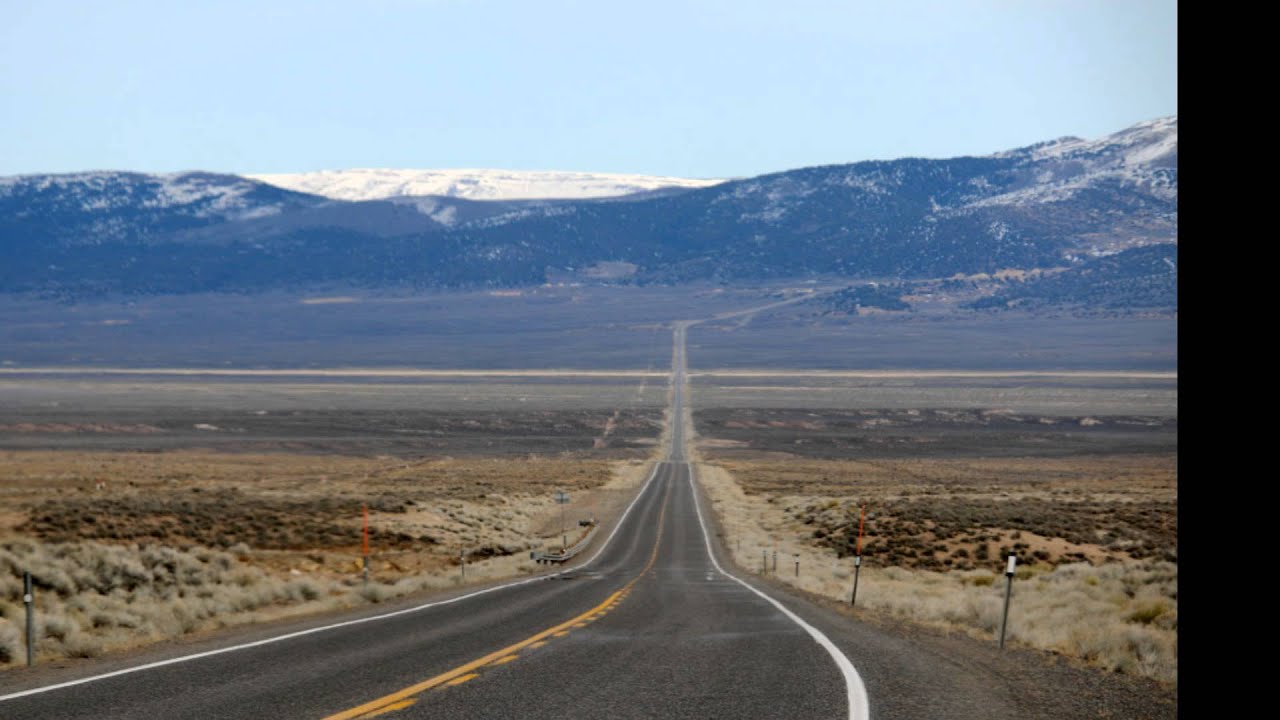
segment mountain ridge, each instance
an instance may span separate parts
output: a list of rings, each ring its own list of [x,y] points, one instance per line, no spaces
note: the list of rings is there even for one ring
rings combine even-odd
[[[203,173],[172,174],[100,173],[0,178],[0,292],[36,292],[57,294],[219,291],[250,292],[331,282],[361,287],[501,287],[546,283],[550,278],[598,281],[589,268],[626,267],[629,273],[606,272],[608,282],[677,283],[689,280],[748,281],[829,275],[857,278],[927,278],[1022,269],[1066,268],[1134,248],[1177,242],[1177,121],[1172,117],[1148,121],[1095,140],[1060,139],[990,155],[942,159],[909,158],[809,167],[693,188],[667,188],[628,196],[563,200],[475,200],[437,195],[348,202],[299,193],[243,177]]]

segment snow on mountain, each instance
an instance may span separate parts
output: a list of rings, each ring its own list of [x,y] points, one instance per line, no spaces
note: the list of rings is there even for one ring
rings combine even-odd
[[[1059,202],[1070,199],[1082,190],[1108,183],[1141,190],[1164,200],[1177,201],[1177,116],[1171,116],[1139,123],[1103,138],[1092,140],[1067,137],[989,156],[1021,161],[1031,172],[1024,183],[1009,192],[982,198],[972,203],[971,207]]]
[[[306,194],[242,177],[202,173],[156,176],[137,173],[98,173],[0,178],[0,292],[123,293],[254,291],[337,283],[376,287],[497,287],[536,284],[606,262],[634,265],[636,282],[721,281],[836,274],[875,278],[933,278],[1016,269],[1079,267],[1148,246],[1177,244],[1177,118],[1144,122],[1095,141],[1064,138],[984,157],[916,158],[811,167],[727,182],[703,191],[655,190],[680,179],[564,173],[524,173],[493,171],[352,171],[310,175],[329,184],[298,185]],[[1165,273],[1167,247],[1142,261]],[[319,194],[357,198],[392,194],[377,200],[342,201]],[[608,193],[632,193],[624,199],[592,200]]]
[[[327,199],[300,194],[238,176],[201,172],[154,174],[117,171],[91,171],[65,174],[21,175],[0,177],[0,234],[15,228],[39,228],[42,236],[57,237],[68,243],[91,243],[161,234],[181,229],[277,216],[304,208],[330,203]]]
[[[1010,156],[1029,151],[1035,159],[1087,160],[1109,155],[1108,161],[1126,166],[1159,165],[1177,151],[1177,120],[1176,115],[1142,122],[1100,139],[1090,140],[1068,137],[997,155]]]
[[[356,201],[418,196],[446,196],[477,200],[581,199],[619,196],[664,188],[699,188],[718,184],[723,180],[583,172],[530,171],[475,169],[417,170],[388,169],[349,169],[298,173],[246,175],[246,177],[288,189],[340,200]]]
[[[49,197],[55,193],[63,205],[78,202],[80,211],[98,213],[126,208],[151,210],[184,209],[190,216],[231,220],[245,219],[280,213],[284,208],[285,202],[264,203],[259,196],[264,185],[241,177],[201,172],[187,172],[152,174],[116,171],[90,171],[76,173],[35,175],[20,175],[0,177],[0,198],[9,198],[17,195]]]

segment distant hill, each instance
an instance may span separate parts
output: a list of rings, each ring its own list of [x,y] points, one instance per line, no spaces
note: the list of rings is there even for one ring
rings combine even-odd
[[[232,175],[192,172],[159,175],[103,171],[68,174],[0,177],[0,249],[20,247],[30,250],[43,249],[51,245],[101,245],[105,243],[134,243],[149,240],[166,240],[176,231],[292,213],[325,204],[325,200]]]
[[[698,188],[673,188],[617,198],[483,201],[435,196],[352,202],[296,192],[242,177],[201,173],[154,175],[104,172],[0,178],[0,292],[31,292],[69,298],[108,293],[255,292],[323,285],[373,288],[508,287],[556,281],[674,283],[692,280],[739,281],[818,276],[902,280],[993,272],[1081,267],[1094,257],[1177,241],[1177,120],[1164,117],[1094,141],[1066,138],[983,157],[878,161],[800,169]],[[1094,272],[1074,276],[1087,284],[1105,276]]]

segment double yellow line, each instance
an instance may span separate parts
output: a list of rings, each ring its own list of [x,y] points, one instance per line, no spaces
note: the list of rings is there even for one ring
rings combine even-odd
[[[641,572],[620,589],[607,597],[602,603],[583,613],[559,624],[541,631],[525,639],[433,677],[361,705],[327,717],[323,720],[348,720],[356,718],[371,718],[411,706],[417,701],[415,696],[437,687],[459,685],[478,676],[475,671],[489,665],[502,665],[517,659],[516,653],[526,648],[546,644],[547,638],[566,636],[575,627],[583,627],[611,610],[629,594],[634,586],[655,564],[660,548],[667,504],[673,483],[669,481],[663,498],[657,525],[658,530],[650,557]]]

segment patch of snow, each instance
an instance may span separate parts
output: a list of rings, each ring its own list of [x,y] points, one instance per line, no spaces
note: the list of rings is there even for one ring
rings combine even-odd
[[[443,209],[430,215],[432,219],[444,226],[453,226],[457,221],[457,207],[450,206]]]
[[[570,206],[536,205],[468,222],[468,227],[483,228],[496,227],[527,218],[540,217],[551,217],[567,215],[576,213],[576,209]]]
[[[852,171],[841,177],[828,179],[828,184],[838,185],[849,188],[859,190],[875,195],[888,195],[891,191],[886,186],[901,182],[901,175],[888,179],[881,170],[872,173]]]
[[[357,201],[433,195],[479,200],[579,199],[611,197],[664,188],[700,188],[718,184],[724,180],[605,173],[556,171],[525,171],[482,169],[453,169],[431,170],[361,168],[300,173],[252,174],[245,177],[288,189],[340,200]]]
[[[442,207],[440,202],[434,197],[411,197],[404,197],[390,198],[398,205],[403,205],[414,208],[417,212],[428,217],[442,225],[451,227],[458,222],[457,213],[457,208],[453,206],[446,206]]]
[[[272,216],[280,214],[282,210],[279,205],[265,205],[255,208],[251,208],[237,214],[235,218],[243,220],[254,219]]]
[[[111,214],[121,208],[134,207],[148,210],[189,209],[184,211],[198,217],[223,217],[229,219],[247,219],[278,214],[283,209],[277,204],[258,204],[246,198],[260,184],[237,176],[215,176],[187,172],[152,174],[110,171],[87,172],[45,175],[23,175],[0,177],[0,197],[23,191],[39,193],[54,192],[77,199],[81,211],[104,216],[103,223],[109,223]]]

